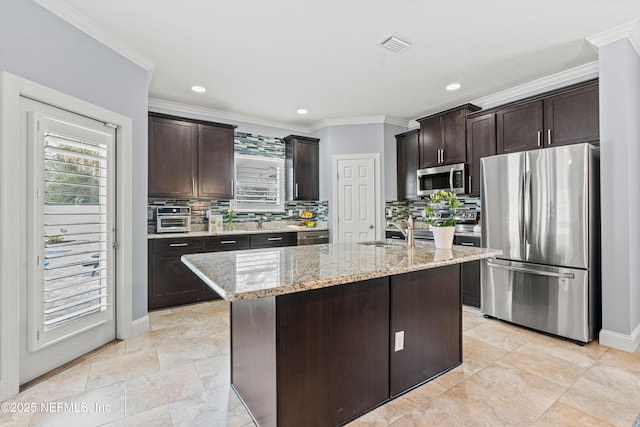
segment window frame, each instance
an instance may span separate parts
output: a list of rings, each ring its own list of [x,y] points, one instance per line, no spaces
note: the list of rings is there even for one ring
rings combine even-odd
[[[285,212],[285,205],[286,201],[285,186],[286,173],[285,166],[285,159],[281,158],[241,154],[236,154],[234,164],[234,190],[235,198],[233,202],[233,209],[238,212],[276,212],[278,213]],[[238,201],[238,186],[241,181],[237,176],[238,166],[244,161],[256,161],[271,164],[278,168],[278,186],[279,198],[277,206],[265,203],[261,205],[251,204],[251,206]]]

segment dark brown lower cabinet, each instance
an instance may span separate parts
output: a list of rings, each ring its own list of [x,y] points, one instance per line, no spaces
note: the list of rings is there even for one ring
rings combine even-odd
[[[341,425],[427,380],[461,364],[461,331],[460,266],[454,265],[439,268],[285,295],[231,303],[231,382],[254,418],[263,426],[334,426]],[[395,353],[393,335],[401,327],[405,334],[405,349]]]
[[[156,309],[220,298],[215,292],[184,265],[181,260],[181,255],[204,252],[203,239],[197,239],[185,238],[183,239],[157,239],[148,241],[149,264],[148,275],[148,309]]]
[[[160,238],[148,240],[148,309],[157,309],[215,299],[221,297],[201,280],[181,262],[181,256],[187,254],[260,248],[288,246],[297,245],[297,232],[274,233],[264,234],[251,234],[197,237]]]
[[[391,277],[391,320],[390,395],[395,396],[462,363],[461,319],[460,264],[448,266],[398,275]],[[403,348],[396,351],[396,342],[399,334],[403,334]]]

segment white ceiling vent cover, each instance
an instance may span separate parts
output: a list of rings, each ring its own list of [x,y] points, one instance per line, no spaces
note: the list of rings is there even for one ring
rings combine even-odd
[[[380,45],[396,53],[399,53],[405,49],[411,46],[411,44],[394,36],[391,36],[382,42]]]

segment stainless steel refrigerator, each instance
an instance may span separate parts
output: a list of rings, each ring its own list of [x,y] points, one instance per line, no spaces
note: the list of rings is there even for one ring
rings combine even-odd
[[[481,310],[484,314],[542,331],[583,342],[592,341],[600,324],[599,151],[589,144],[577,144],[488,157],[481,160],[481,208],[482,246],[502,250],[503,256],[483,261],[481,267]]]

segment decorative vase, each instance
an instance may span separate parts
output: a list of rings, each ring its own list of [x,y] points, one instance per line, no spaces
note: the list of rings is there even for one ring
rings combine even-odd
[[[436,249],[451,249],[453,242],[455,228],[453,225],[448,227],[434,227],[432,228],[434,239]]]

